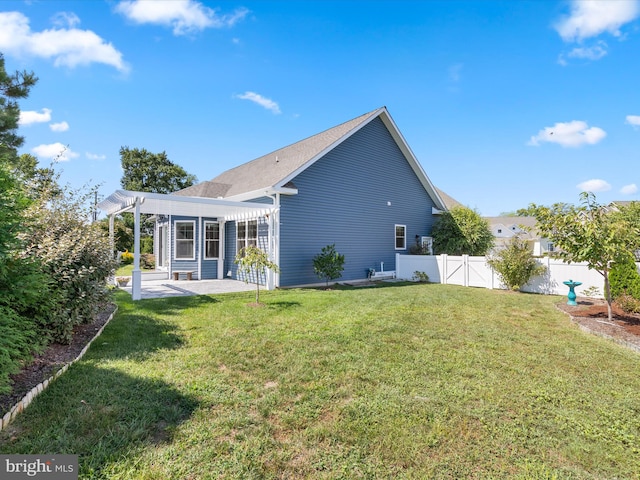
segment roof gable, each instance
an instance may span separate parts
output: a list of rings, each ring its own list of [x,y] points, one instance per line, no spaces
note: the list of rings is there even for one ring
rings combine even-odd
[[[337,146],[376,118],[381,119],[422,184],[433,200],[437,208],[444,210],[447,206],[429,179],[396,126],[385,107],[381,107],[351,120],[236,167],[224,172],[208,182],[203,182],[206,186],[197,185],[176,193],[180,195],[203,195],[214,193],[225,198],[239,200],[247,200],[271,193],[275,190],[292,188],[291,180]]]

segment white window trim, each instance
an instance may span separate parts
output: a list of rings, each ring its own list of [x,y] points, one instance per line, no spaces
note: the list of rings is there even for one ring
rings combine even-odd
[[[220,222],[217,221],[205,220],[203,226],[202,242],[203,260],[219,260],[221,252],[221,237]],[[207,241],[206,234],[208,224],[218,224],[218,257],[211,257],[207,256],[207,250],[206,245]]]
[[[395,224],[394,227],[394,244],[395,250],[406,250],[407,240],[407,230],[406,225],[399,224]],[[396,232],[398,227],[402,227],[404,229],[403,246],[404,247],[398,247],[396,243],[398,237]]]
[[[192,261],[196,260],[196,244],[197,246],[196,237],[196,222],[193,220],[174,220],[173,224],[174,230],[174,244],[173,259],[176,261]],[[193,257],[177,257],[177,246],[178,242],[177,235],[177,223],[191,223],[193,227],[193,233],[194,237],[192,241],[193,241]]]
[[[248,246],[248,242],[249,238],[248,234],[249,232],[249,222],[256,222],[256,238],[255,236],[256,246],[260,245],[259,244],[259,240],[260,236],[259,231],[260,223],[258,218],[251,218],[247,219],[241,220],[236,221],[236,250],[237,250],[236,254],[241,250],[238,246],[240,239],[238,233],[240,223],[245,223],[245,230],[244,243],[245,247]]]

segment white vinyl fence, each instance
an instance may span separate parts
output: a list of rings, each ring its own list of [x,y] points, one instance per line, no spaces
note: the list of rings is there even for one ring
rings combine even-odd
[[[430,282],[494,289],[505,289],[499,277],[486,262],[486,258],[477,256],[423,255],[404,255],[396,254],[396,278],[400,279],[411,280],[416,272],[423,272],[427,274]],[[604,297],[604,281],[602,275],[595,271],[588,268],[586,263],[574,263],[568,264],[560,260],[543,257],[537,261],[546,267],[546,272],[543,276],[535,277],[521,290],[534,293],[566,295],[570,289],[562,282],[570,280],[582,282],[575,290],[578,295],[591,287],[598,288],[598,294],[593,296]],[[636,265],[640,272],[640,264]]]

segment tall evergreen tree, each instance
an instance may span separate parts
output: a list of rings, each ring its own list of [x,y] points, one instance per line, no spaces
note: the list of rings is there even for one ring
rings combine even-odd
[[[17,100],[28,96],[30,89],[37,81],[37,77],[31,72],[16,72],[10,75],[6,72],[5,65],[5,61],[3,56],[0,52],[0,157],[3,162],[7,162],[13,166],[17,161],[17,150],[24,142],[24,138],[17,134],[20,111]]]

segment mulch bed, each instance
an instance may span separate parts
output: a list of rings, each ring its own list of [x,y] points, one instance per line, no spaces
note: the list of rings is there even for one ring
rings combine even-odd
[[[0,418],[7,412],[33,388],[53,375],[66,364],[76,359],[84,347],[88,344],[107,321],[116,308],[116,304],[109,304],[97,315],[93,322],[76,326],[74,329],[71,343],[67,345],[56,343],[50,345],[41,353],[34,356],[33,361],[19,372],[11,377],[13,386],[10,394],[0,395]]]
[[[612,321],[608,320],[607,302],[603,299],[599,299],[580,297],[576,299],[578,306],[571,306],[566,304],[566,300],[555,305],[561,310],[571,316],[572,320],[585,330],[598,335],[609,338],[628,347],[640,352],[640,314],[626,313],[614,303],[612,309]]]

